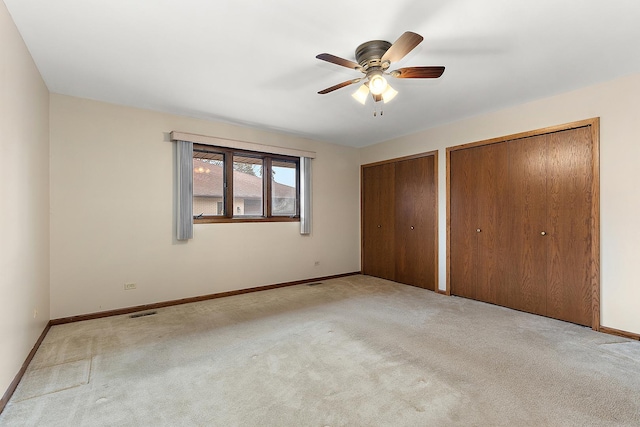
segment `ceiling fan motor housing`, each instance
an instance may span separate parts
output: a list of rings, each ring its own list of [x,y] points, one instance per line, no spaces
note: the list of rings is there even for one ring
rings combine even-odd
[[[372,40],[374,41],[369,41],[362,44],[357,47],[355,54],[357,62],[362,66],[364,72],[372,68],[378,68],[385,69],[389,67],[390,63],[386,61],[382,63],[381,59],[386,52],[393,45],[389,42],[381,40]]]

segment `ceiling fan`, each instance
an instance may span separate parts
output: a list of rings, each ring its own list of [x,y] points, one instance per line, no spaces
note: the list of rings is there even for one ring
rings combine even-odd
[[[400,60],[422,42],[423,37],[413,32],[407,31],[398,38],[394,44],[381,40],[375,40],[366,42],[358,46],[355,53],[357,63],[350,60],[345,59],[326,53],[319,54],[315,58],[362,72],[365,76],[343,82],[320,91],[317,94],[325,94],[361,81],[366,80],[352,96],[364,105],[370,92],[375,103],[382,100],[386,103],[393,99],[397,93],[388,83],[384,76],[391,76],[397,78],[438,78],[443,74],[445,67],[441,66],[422,66],[401,68],[391,71],[387,71],[391,64]]]

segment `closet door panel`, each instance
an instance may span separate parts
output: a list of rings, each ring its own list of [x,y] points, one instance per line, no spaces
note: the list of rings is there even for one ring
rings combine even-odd
[[[478,178],[479,172],[478,161],[480,154],[480,148],[471,148],[450,152],[450,255],[450,289],[452,294],[469,298],[476,298],[477,267],[477,254],[478,234],[482,232],[478,219]]]
[[[548,232],[547,236],[548,260],[547,279],[548,283],[547,300],[547,315],[556,318],[588,326],[592,324],[592,293],[590,276],[591,266],[591,227],[592,183],[593,179],[592,166],[592,149],[590,129],[585,127],[548,135],[549,142],[548,187]]]
[[[510,217],[509,200],[509,195],[506,187],[508,182],[508,146],[505,142],[479,147],[477,184],[478,198],[477,222],[481,232],[477,233],[478,241],[476,298],[482,301],[504,305],[508,303],[508,294],[506,290],[507,278],[508,258],[509,254],[505,253],[505,246],[508,242],[508,221]]]
[[[509,143],[509,188],[511,216],[509,231],[510,276],[509,291],[509,307],[546,316],[546,271],[547,259],[546,236],[541,234],[546,231],[547,204],[546,200],[547,176],[547,137],[543,135],[515,141]]]
[[[435,290],[435,208],[436,204],[435,195],[435,171],[434,156],[427,156],[414,159],[400,161],[395,164],[395,193],[396,215],[395,219],[396,281],[407,284]]]
[[[395,181],[395,173],[394,164],[384,164],[376,166],[363,168],[362,208],[363,212],[363,273],[395,281],[395,252],[394,235],[395,213],[394,201]]]

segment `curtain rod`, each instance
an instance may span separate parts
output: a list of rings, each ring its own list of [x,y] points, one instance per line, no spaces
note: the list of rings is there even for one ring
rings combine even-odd
[[[172,141],[186,141],[201,144],[249,151],[264,152],[272,154],[278,154],[299,157],[316,158],[316,152],[297,149],[273,146],[255,143],[203,135],[194,134],[185,132],[173,131],[169,134]]]

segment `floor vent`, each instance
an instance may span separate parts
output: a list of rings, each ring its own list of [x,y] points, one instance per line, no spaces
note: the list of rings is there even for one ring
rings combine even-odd
[[[324,282],[315,282],[311,283],[308,283],[307,286],[314,286],[322,284]]]
[[[130,318],[137,318],[141,317],[154,315],[157,314],[157,311],[150,311],[152,312],[147,312],[137,313],[130,315]]]

